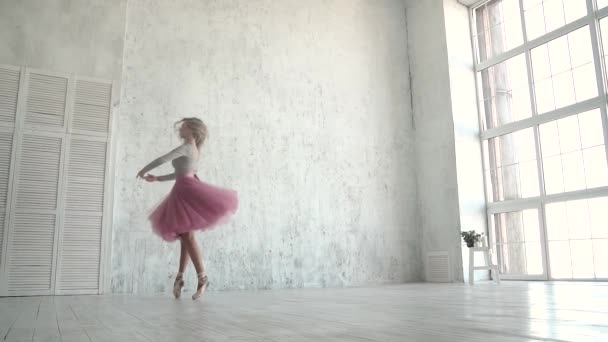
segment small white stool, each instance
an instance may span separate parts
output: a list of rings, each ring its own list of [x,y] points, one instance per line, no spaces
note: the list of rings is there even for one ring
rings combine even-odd
[[[497,265],[493,265],[489,254],[489,248],[486,244],[485,236],[482,239],[482,247],[469,247],[469,284],[474,285],[474,271],[479,270],[490,270],[491,276],[495,279],[497,284],[500,284],[500,277]],[[474,257],[476,252],[482,252],[484,256],[485,262],[485,266],[475,266]]]

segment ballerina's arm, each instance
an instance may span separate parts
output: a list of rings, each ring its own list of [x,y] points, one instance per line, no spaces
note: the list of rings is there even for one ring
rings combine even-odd
[[[175,173],[171,173],[171,174],[162,175],[157,177],[157,180],[161,182],[172,180],[174,180],[176,178],[176,174]]]
[[[181,145],[170,152],[154,160],[140,170],[137,176],[143,178],[147,172],[159,166],[172,160],[180,157],[185,155],[186,151],[185,145]],[[171,175],[166,175],[167,177]]]

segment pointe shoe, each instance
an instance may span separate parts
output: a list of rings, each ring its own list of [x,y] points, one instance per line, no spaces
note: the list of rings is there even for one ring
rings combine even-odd
[[[173,293],[176,299],[179,299],[181,296],[182,289],[184,286],[183,274],[178,274],[176,277],[174,284]]]
[[[197,291],[192,295],[192,299],[195,300],[202,296],[202,295],[205,291],[210,283],[209,284],[208,277],[202,273],[201,273],[199,274],[198,275],[198,282]]]

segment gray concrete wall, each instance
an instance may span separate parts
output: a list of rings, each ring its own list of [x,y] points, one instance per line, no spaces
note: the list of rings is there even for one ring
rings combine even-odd
[[[406,30],[405,1],[334,0],[305,3],[293,1],[129,1],[127,16],[127,0],[95,1],[0,1],[0,63],[27,66],[124,81],[122,113],[118,119],[117,158],[111,289],[118,292],[158,292],[167,290],[176,267],[177,245],[163,243],[151,235],[146,218],[148,211],[169,190],[170,184],[149,186],[133,181],[133,175],[144,163],[178,143],[170,125],[181,116],[196,115],[206,119],[212,132],[201,165],[201,174],[207,181],[239,190],[242,204],[238,214],[229,224],[200,237],[216,289],[339,286],[420,280],[423,276],[423,255],[436,250],[450,250],[455,281],[462,277],[459,229],[482,224],[478,182],[461,168],[474,153],[471,103],[463,100],[460,78],[468,85],[466,47],[456,43],[465,35],[460,29],[464,16],[450,17],[443,12],[465,13],[449,0],[409,1]],[[413,90],[410,95],[408,62],[411,66]]]
[[[208,182],[238,190],[242,207],[231,222],[199,237],[214,289],[344,286],[412,281],[422,279],[420,233],[416,220],[416,164],[410,98],[405,9],[402,0],[260,1],[168,1],[134,0],[128,4],[121,113],[118,124],[112,267],[112,290],[116,292],[159,292],[168,290],[177,267],[179,245],[165,243],[151,234],[146,215],[169,189],[171,184],[145,184],[134,179],[140,166],[179,143],[170,125],[183,116],[197,115],[207,121],[211,135],[203,153],[199,175]],[[417,168],[421,173],[448,180],[423,196],[426,224],[432,212],[458,209],[454,189],[453,133],[436,141],[435,135],[428,136],[429,147],[418,148],[418,160],[424,151],[445,153],[445,164],[438,170],[429,159]],[[437,221],[425,235],[446,233]],[[422,133],[446,124],[443,119],[429,123]],[[194,287],[193,269],[186,284]],[[442,146],[451,145],[451,155]],[[438,204],[432,198],[443,198]]]
[[[452,280],[463,281],[460,230],[460,215],[458,185],[456,170],[456,154],[453,111],[451,98],[450,77],[443,0],[427,0],[414,3],[407,11],[408,33],[412,87],[413,108],[415,127],[416,164],[418,195],[418,214],[422,245],[422,256],[426,259],[427,252],[446,251],[450,254]]]
[[[126,0],[106,0],[102,1],[88,0],[47,0],[43,1],[29,0],[0,0],[0,64],[17,65],[78,74],[82,76],[97,77],[106,79],[119,80],[121,75],[126,8]]]

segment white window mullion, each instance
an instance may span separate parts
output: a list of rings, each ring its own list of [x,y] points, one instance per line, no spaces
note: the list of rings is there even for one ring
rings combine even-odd
[[[523,53],[526,49],[526,45],[522,45],[485,60],[480,62],[475,65],[475,71],[479,72],[493,66],[501,63],[509,59],[519,55]]]
[[[481,138],[484,140],[518,131],[545,123],[561,119],[566,117],[598,108],[604,105],[606,100],[599,96],[594,98],[590,99],[564,107],[542,114],[533,116],[519,121],[508,123],[498,127],[489,129],[481,132]]]
[[[540,280],[547,280],[550,278],[549,261],[547,241],[545,238],[547,236],[546,227],[546,220],[544,206],[540,205],[538,209],[539,220],[540,242],[543,271],[543,278]],[[537,166],[540,200],[546,197],[543,167],[543,157],[540,142],[540,138],[539,125],[535,125],[533,128],[534,132],[534,136],[537,159]]]
[[[604,143],[607,161],[608,159],[608,124],[606,103],[607,99],[606,94],[606,85],[605,70],[601,47],[599,20],[594,15],[594,20],[589,24],[590,29],[593,57],[596,76],[596,80],[599,96],[604,104],[600,106],[601,117],[604,135]],[[587,4],[588,12],[593,13],[595,5],[593,0],[586,0]]]
[[[603,18],[607,16],[608,16],[608,7],[603,7],[605,8],[600,9],[596,12],[596,16],[598,20]]]
[[[538,127],[538,123],[533,119],[531,127],[533,127],[534,135],[536,156],[538,173],[539,187],[539,193],[541,197],[544,196],[545,192],[543,179],[542,164],[542,152],[540,146],[540,140]],[[532,64],[530,50],[526,48],[525,53],[526,67],[527,71],[528,89],[529,93],[532,117],[533,118],[538,115],[537,111],[536,100],[534,89]],[[519,0],[520,12],[524,42],[528,42],[527,33],[527,29],[525,21],[525,16],[523,6],[523,0]]]
[[[608,197],[608,186],[603,186],[605,187],[601,187],[590,189],[585,189],[562,193],[547,195],[542,199],[543,204],[558,202],[570,201],[593,198],[598,197]]]
[[[540,243],[543,273],[540,277],[541,280],[547,280],[549,277],[549,268],[546,238],[545,240],[546,232],[545,217],[543,204],[537,207],[538,215],[540,238]],[[540,141],[539,125],[536,122],[533,126],[536,158],[538,183],[540,198],[544,197],[545,193],[542,152]],[[526,65],[532,118],[538,116],[535,92],[534,89],[532,61],[531,58],[531,50],[527,48],[525,52]],[[526,44],[528,43],[527,30],[523,5],[523,0],[519,0],[520,8],[520,15],[524,40]]]
[[[608,186],[595,188],[578,190],[568,192],[545,195],[543,198],[539,196],[527,198],[487,203],[488,213],[498,213],[506,211],[511,211],[524,209],[533,207],[539,203],[545,204],[557,202],[571,201],[599,197],[608,197]]]
[[[498,202],[488,203],[488,214],[494,214],[506,212],[537,208],[542,202],[541,198],[537,196],[538,197],[526,198],[524,199],[510,200]]]
[[[545,34],[531,41],[524,40],[524,44],[519,46],[488,59],[475,64],[475,71],[481,71],[495,65],[505,61],[520,54],[549,42],[564,35],[574,31],[592,23],[595,17],[591,15],[587,15],[563,26],[555,30]],[[525,33],[524,25],[525,22],[522,16],[522,27]],[[520,2],[521,12],[523,9]]]
[[[599,0],[589,0],[591,1],[586,0],[587,7],[588,13],[593,14],[597,11],[597,1]]]

